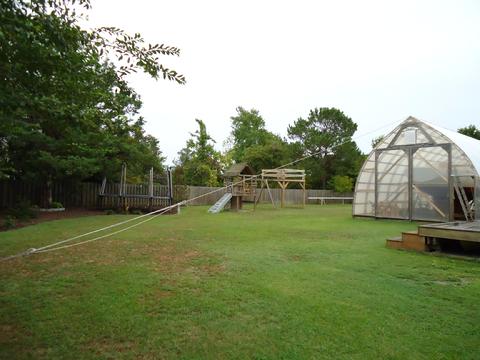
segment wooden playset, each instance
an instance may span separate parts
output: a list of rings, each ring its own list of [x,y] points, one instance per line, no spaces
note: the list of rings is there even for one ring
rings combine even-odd
[[[278,184],[281,190],[281,207],[283,208],[285,205],[285,191],[290,184],[299,184],[303,191],[302,202],[302,206],[305,206],[306,195],[305,180],[305,170],[291,169],[263,169],[261,175],[260,181],[261,183],[261,187],[258,196],[255,201],[254,209],[260,200],[263,190],[266,188],[273,206],[276,207],[272,196],[270,187],[269,182],[274,182]]]

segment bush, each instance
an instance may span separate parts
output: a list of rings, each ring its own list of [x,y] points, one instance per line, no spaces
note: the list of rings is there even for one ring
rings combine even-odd
[[[15,228],[17,224],[17,220],[15,217],[11,216],[6,216],[4,220],[3,227],[5,229],[10,229]]]
[[[37,217],[37,213],[32,209],[29,202],[27,201],[20,201],[16,206],[8,211],[8,214],[12,217],[21,220],[29,220],[29,219]]]
[[[51,203],[50,208],[54,208],[57,209],[65,207],[59,202],[55,202],[55,201]]]
[[[110,209],[108,209],[104,211],[105,215],[111,215],[115,214],[114,210]]]
[[[332,178],[331,183],[333,186],[335,192],[343,193],[352,191],[353,187],[353,179],[347,176],[343,176],[337,175]]]

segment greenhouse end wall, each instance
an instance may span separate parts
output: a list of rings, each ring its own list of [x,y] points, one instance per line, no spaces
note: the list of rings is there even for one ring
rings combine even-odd
[[[458,182],[459,186],[471,188],[476,185],[475,202],[480,205],[480,193],[478,181],[473,185],[466,182],[469,177],[472,182],[472,176],[478,177],[478,173],[472,162],[462,149],[442,133],[425,123],[413,118],[409,118],[387,135],[369,155],[364,163],[357,179],[354,198],[353,212],[354,216],[432,221],[438,222],[453,220],[454,212],[454,194],[453,190],[454,182]],[[477,148],[480,153],[480,140]]]

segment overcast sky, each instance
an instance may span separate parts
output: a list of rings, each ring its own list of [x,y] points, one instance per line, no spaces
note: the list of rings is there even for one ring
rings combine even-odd
[[[364,152],[369,151],[371,139],[390,129],[388,124],[402,121],[410,115],[453,130],[471,124],[480,125],[480,1],[364,1],[206,1],[164,1],[92,0],[93,9],[88,13],[91,26],[118,26],[131,33],[140,32],[148,42],[173,45],[181,49],[181,57],[164,57],[163,63],[185,75],[188,83],[182,87],[173,82],[153,80],[144,75],[129,76],[128,80],[141,96],[144,103],[142,114],[147,121],[147,132],[157,137],[169,164],[196,128],[195,117],[203,120],[220,150],[230,131],[230,119],[238,105],[259,110],[270,130],[285,137],[288,125],[315,107],[337,107],[360,125],[355,137],[383,126],[381,130],[358,139],[357,143]]]

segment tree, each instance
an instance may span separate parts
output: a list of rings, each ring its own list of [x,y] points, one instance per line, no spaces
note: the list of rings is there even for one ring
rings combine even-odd
[[[310,111],[307,119],[300,118],[287,128],[289,136],[297,145],[303,156],[309,156],[304,162],[307,172],[307,181],[310,187],[321,187],[326,188],[329,181],[334,175],[343,175],[354,177],[358,174],[359,166],[359,159],[361,154],[355,142],[351,139],[357,128],[356,124],[340,110],[333,108],[316,108]]]
[[[381,135],[377,137],[373,139],[372,138],[371,144],[373,150],[377,145],[379,145],[384,139],[384,135]]]
[[[248,111],[241,107],[236,107],[237,115],[231,117],[231,122],[232,130],[230,135],[233,146],[231,150],[233,160],[237,162],[242,161],[248,148],[255,146],[260,145],[264,145],[269,141],[276,137],[265,129],[265,122],[258,112],[258,110],[252,109]]]
[[[89,0],[81,0],[75,4],[75,0],[0,0],[0,145],[2,152],[0,159],[0,177],[14,179],[38,179],[50,184],[53,180],[98,178],[107,174],[117,176],[121,162],[128,161],[130,172],[140,173],[150,166],[160,168],[162,159],[157,140],[143,132],[144,121],[138,114],[141,104],[139,97],[127,84],[125,75],[140,69],[155,78],[160,76],[181,83],[185,82],[184,77],[160,64],[158,60],[160,55],[179,55],[179,49],[162,45],[147,45],[139,34],[131,36],[116,28],[102,28],[90,31],[83,30],[78,24],[81,17],[72,6],[79,4],[81,9],[88,10],[91,6]],[[117,59],[114,64],[109,60],[112,56]]]
[[[244,156],[241,161],[248,163],[256,172],[260,172],[263,169],[272,169],[278,167],[291,161],[292,156],[292,146],[280,138],[272,138],[263,145],[256,145],[246,149]]]
[[[469,125],[469,126],[462,128],[458,129],[458,132],[464,135],[469,136],[478,140],[480,140],[480,129],[478,128],[474,125]]]
[[[203,120],[196,119],[199,128],[195,133],[191,133],[191,138],[187,141],[186,145],[179,153],[179,158],[176,162],[177,169],[175,174],[180,174],[184,178],[179,180],[184,184],[198,186],[218,186],[220,182],[220,174],[222,167],[222,158],[220,153],[214,149],[213,143],[215,142],[208,134]]]
[[[287,142],[279,136],[272,133],[266,129],[264,120],[256,109],[246,110],[242,107],[236,107],[237,115],[231,117],[232,129],[230,137],[230,142],[232,146],[229,154],[233,161],[238,162],[246,162],[257,171],[264,169],[277,167],[290,160],[290,148]]]

